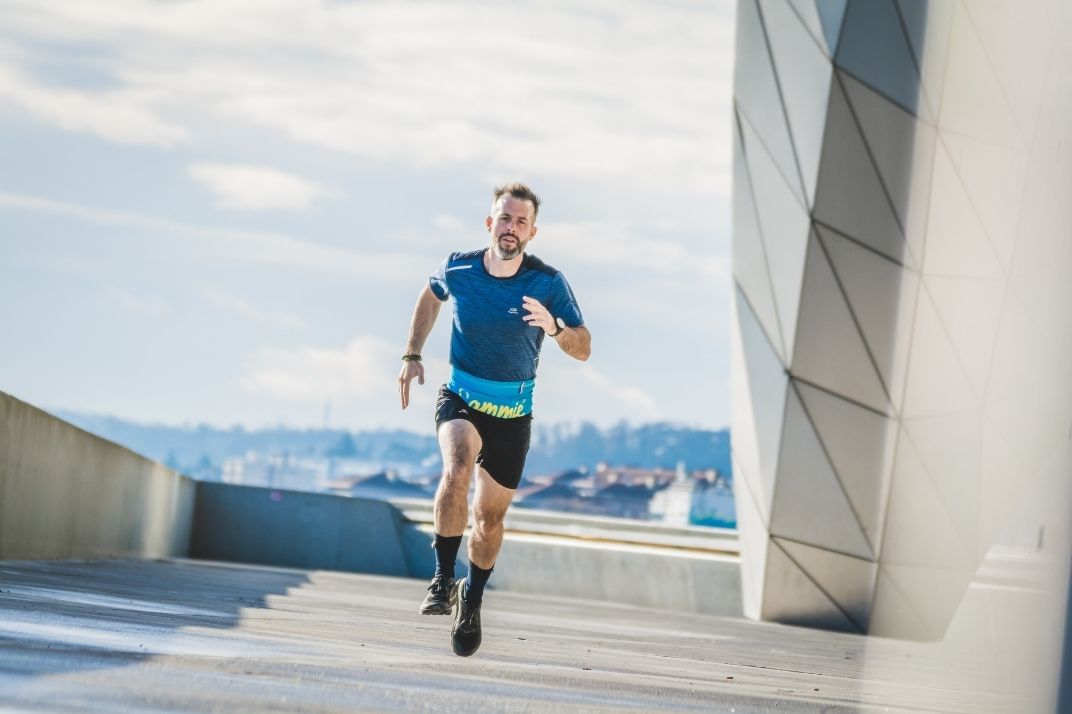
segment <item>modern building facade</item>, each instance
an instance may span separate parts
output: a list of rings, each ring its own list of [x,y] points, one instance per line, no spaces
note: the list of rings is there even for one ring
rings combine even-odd
[[[1026,637],[1058,651],[1068,585],[1072,417],[1072,4],[1057,0],[739,0],[736,51],[733,253],[736,303],[733,438],[745,613],[754,618],[921,640],[963,639],[999,648]]]

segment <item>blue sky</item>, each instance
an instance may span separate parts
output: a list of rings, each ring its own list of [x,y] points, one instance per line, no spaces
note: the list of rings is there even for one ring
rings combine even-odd
[[[410,410],[399,410],[396,379],[413,303],[427,276],[449,251],[483,247],[491,185],[518,178],[531,184],[545,201],[530,251],[567,273],[593,335],[593,357],[581,365],[548,345],[541,362],[534,411],[540,421],[669,421],[718,429],[729,422],[730,206],[733,2],[314,2],[310,0],[210,0],[191,2],[0,1],[0,389],[45,408],[83,410],[163,423],[320,426],[328,403],[332,427],[430,429],[435,385],[445,377],[449,326],[444,312],[425,350],[430,383],[416,390]]]

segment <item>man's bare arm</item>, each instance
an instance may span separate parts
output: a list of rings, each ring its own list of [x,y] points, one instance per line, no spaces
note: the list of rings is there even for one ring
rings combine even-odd
[[[418,297],[411,322],[409,334],[404,354],[421,354],[424,344],[434,325],[440,310],[442,303],[435,295],[427,284]],[[409,401],[409,392],[411,380],[416,376],[420,385],[424,385],[424,369],[421,361],[404,361],[398,380],[402,410],[408,407]]]
[[[529,313],[522,318],[529,324],[542,328],[548,336],[555,334],[553,338],[568,355],[582,361],[587,360],[591,353],[591,336],[588,330],[583,325],[573,328],[565,327],[559,332],[559,328],[555,320],[548,310],[538,301],[528,296],[523,296],[523,307]]]
[[[564,352],[574,358],[583,361],[587,360],[591,353],[591,335],[587,328],[582,325],[574,328],[566,327],[553,338]]]

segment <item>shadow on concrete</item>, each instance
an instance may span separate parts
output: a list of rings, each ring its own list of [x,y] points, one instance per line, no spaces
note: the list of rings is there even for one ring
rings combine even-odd
[[[310,582],[305,573],[282,570],[268,571],[228,564],[167,561],[168,567],[160,567],[160,561],[0,561],[0,679],[54,674],[89,669],[122,667],[136,664],[155,654],[175,654],[212,657],[243,655],[238,642],[218,633],[236,625],[241,617],[267,607],[269,596],[283,595]]]

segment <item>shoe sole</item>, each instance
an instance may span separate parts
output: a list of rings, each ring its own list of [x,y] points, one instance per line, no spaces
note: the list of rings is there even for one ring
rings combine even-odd
[[[421,615],[451,615],[454,607],[449,603],[445,604],[432,606],[421,606],[417,612]]]
[[[476,646],[467,651],[460,650],[454,638],[455,631],[461,616],[461,588],[465,580],[458,581],[455,587],[451,588],[450,598],[452,605],[456,605],[457,607],[452,624],[451,632],[452,648],[455,655],[463,657],[467,657],[472,655],[480,648],[481,640],[478,640]]]

